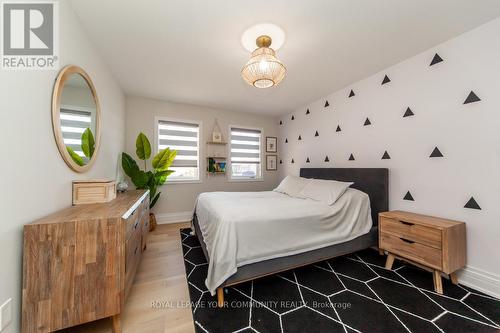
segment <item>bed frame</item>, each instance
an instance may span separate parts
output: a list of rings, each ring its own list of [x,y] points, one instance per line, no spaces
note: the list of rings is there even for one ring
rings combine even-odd
[[[224,302],[223,288],[265,276],[307,265],[354,252],[378,245],[378,212],[388,211],[388,169],[384,168],[300,168],[300,177],[355,182],[351,187],[362,191],[368,194],[370,198],[371,209],[373,225],[369,233],[346,242],[298,254],[267,260],[246,265],[238,268],[237,272],[230,277],[217,288],[218,306],[223,308]],[[209,257],[198,222],[196,214],[194,214],[192,222],[198,239],[208,262]]]

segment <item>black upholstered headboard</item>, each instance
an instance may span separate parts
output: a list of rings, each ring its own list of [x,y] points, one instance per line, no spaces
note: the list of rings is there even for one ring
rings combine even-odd
[[[387,168],[300,168],[300,177],[331,180],[335,180],[355,183],[351,187],[367,193],[370,199],[373,225],[378,225],[378,213],[389,210],[388,187],[389,189],[389,176]]]

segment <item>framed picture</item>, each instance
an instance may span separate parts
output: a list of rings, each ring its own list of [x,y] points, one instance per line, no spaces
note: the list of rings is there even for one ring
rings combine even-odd
[[[266,137],[266,152],[275,153],[277,152],[277,138],[275,137]]]
[[[221,143],[222,141],[222,134],[219,132],[213,132],[212,135],[212,141],[217,143]]]
[[[266,155],[266,170],[269,171],[276,171],[277,169],[277,155]]]

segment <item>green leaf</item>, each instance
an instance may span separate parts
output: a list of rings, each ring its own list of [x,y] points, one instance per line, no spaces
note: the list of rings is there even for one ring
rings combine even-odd
[[[88,128],[82,133],[81,142],[81,147],[83,152],[86,157],[90,159],[93,156],[95,148],[95,141],[94,137],[90,128]]]
[[[123,151],[122,156],[122,167],[126,175],[130,177],[133,181],[133,179],[135,175],[139,170],[139,168],[137,164],[133,158],[129,155]]]
[[[177,154],[177,150],[172,150],[172,151],[168,148],[161,150],[153,159],[152,164],[153,168],[160,170],[165,170],[169,168],[172,164]]]
[[[75,163],[80,166],[84,166],[85,164],[85,163],[81,157],[71,148],[67,146],[66,147],[68,152],[70,156]]]
[[[160,196],[161,192],[160,192],[156,194],[151,201],[150,204],[149,208],[152,209],[154,207]]]
[[[133,182],[137,189],[147,189],[148,187],[149,178],[147,173],[141,170],[138,170],[131,178]]]
[[[151,156],[151,146],[149,141],[145,134],[141,132],[138,136],[136,140],[136,153],[139,159],[144,160],[148,160]]]
[[[156,185],[163,185],[166,181],[167,177],[171,174],[175,172],[174,170],[163,170],[155,173],[155,177]]]

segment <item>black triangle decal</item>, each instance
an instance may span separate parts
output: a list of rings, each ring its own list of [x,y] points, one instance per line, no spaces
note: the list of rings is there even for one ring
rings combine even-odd
[[[353,90],[351,90],[348,97],[350,98],[355,96],[355,94]]]
[[[467,104],[480,101],[482,100],[472,91],[471,91],[466,99],[463,103],[463,104]]]
[[[330,161],[328,156],[326,156],[324,162],[329,162]]]
[[[309,108],[308,110],[307,108],[306,115],[310,114]]]
[[[355,159],[352,153],[351,154],[349,158],[350,161],[354,161]]]
[[[292,157],[291,163],[293,164],[294,163],[294,159]]]
[[[430,64],[430,66],[432,66],[443,61],[443,59],[436,53],[433,58]]]
[[[319,135],[318,131],[316,131],[314,136],[316,137],[320,136]]]
[[[326,102],[325,101],[324,107],[328,107],[329,105],[329,103],[327,99]]]
[[[280,119],[280,123],[278,124],[283,125],[283,123]]]
[[[443,155],[438,148],[439,147],[435,147],[430,156],[428,157],[444,157]]]
[[[472,196],[466,204],[465,204],[464,208],[474,209],[481,210],[481,208],[473,197]]]
[[[383,85],[387,83],[391,82],[391,81],[387,75],[385,75],[383,80],[381,84]]]
[[[382,157],[383,161],[385,159],[391,159],[391,158],[387,151],[385,151]]]
[[[414,114],[410,108],[408,107],[405,112],[403,116],[404,117],[414,116]]]
[[[291,120],[294,120],[295,119],[294,115],[292,115]]]
[[[302,140],[301,135],[299,135],[298,139],[299,141]]]
[[[371,125],[371,123],[369,119],[370,118],[366,118],[366,119],[364,123],[364,127],[365,126]]]
[[[288,139],[286,137],[285,142],[286,143],[288,143]]]
[[[279,163],[282,164],[283,164],[283,161],[281,159]]]
[[[341,130],[340,126],[338,125],[336,129],[336,132],[340,132]]]
[[[411,194],[409,190],[403,198],[403,200],[414,201],[415,201],[412,195]]]
[[[310,163],[310,161],[309,157],[307,157],[306,162],[306,163]]]

